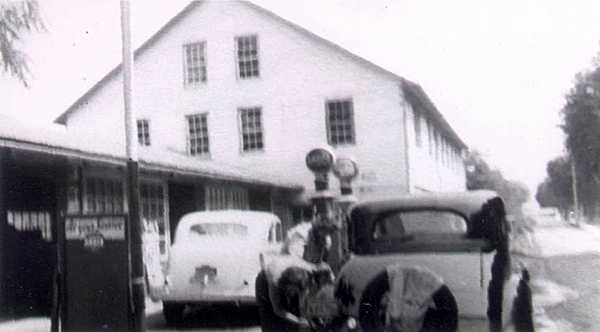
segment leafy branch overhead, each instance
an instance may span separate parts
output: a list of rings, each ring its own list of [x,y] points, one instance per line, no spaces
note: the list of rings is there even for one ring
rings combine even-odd
[[[27,77],[29,73],[28,60],[26,54],[18,48],[22,40],[23,33],[34,31],[40,31],[45,29],[43,22],[40,15],[38,2],[34,0],[13,1],[7,0],[0,0],[0,64],[4,72],[9,74],[15,77],[27,87],[28,85]]]

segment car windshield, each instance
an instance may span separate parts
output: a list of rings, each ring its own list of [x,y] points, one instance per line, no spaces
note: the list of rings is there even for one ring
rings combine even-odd
[[[202,236],[225,237],[246,237],[248,234],[248,230],[247,226],[235,223],[204,223],[200,224],[195,224],[190,227],[190,233],[195,235]]]
[[[374,226],[372,235],[373,239],[400,238],[413,235],[426,234],[465,234],[467,230],[466,222],[463,217],[455,213],[447,211],[405,211],[391,214],[379,219]]]

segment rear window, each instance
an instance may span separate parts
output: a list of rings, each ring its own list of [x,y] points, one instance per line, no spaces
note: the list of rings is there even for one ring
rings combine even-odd
[[[195,235],[204,236],[211,236],[228,237],[230,236],[243,237],[247,236],[248,232],[247,226],[235,223],[204,223],[200,224],[196,224],[190,227],[190,233]]]
[[[372,234],[373,240],[382,239],[401,238],[414,235],[420,235],[424,234],[428,235],[443,234],[466,234],[467,230],[467,226],[463,217],[452,212],[444,211],[405,211],[391,214],[384,217],[375,222]]]

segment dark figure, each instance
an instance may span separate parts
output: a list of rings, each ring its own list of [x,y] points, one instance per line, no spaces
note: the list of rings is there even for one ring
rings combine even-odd
[[[516,332],[531,332],[535,330],[533,322],[532,296],[530,287],[529,286],[529,282],[530,278],[528,270],[523,269],[521,279],[517,288],[517,296],[514,300],[513,306],[512,317]]]

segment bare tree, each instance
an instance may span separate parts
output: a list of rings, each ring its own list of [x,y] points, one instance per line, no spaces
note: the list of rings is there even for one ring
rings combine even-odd
[[[38,2],[35,0],[23,0],[19,1],[7,0],[0,0],[0,64],[5,72],[16,78],[23,83],[24,86],[28,87],[28,81],[27,79],[29,72],[27,55],[19,49],[19,43],[23,34],[34,30],[39,31],[45,29],[40,15]]]

